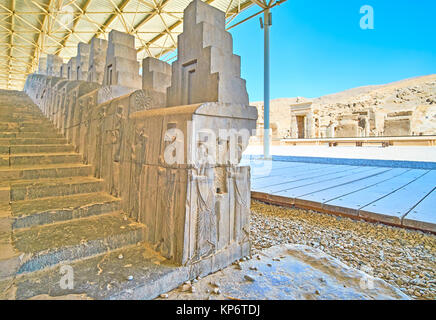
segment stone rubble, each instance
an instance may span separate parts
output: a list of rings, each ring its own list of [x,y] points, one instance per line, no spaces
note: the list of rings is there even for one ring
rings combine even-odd
[[[250,172],[248,166],[238,166],[256,122],[257,110],[249,105],[245,82],[240,76],[240,57],[234,54],[231,34],[225,29],[225,13],[199,0],[193,0],[184,11],[183,33],[179,35],[177,58],[172,65],[154,58],[144,58],[142,79],[139,72],[134,36],[113,30],[109,33],[104,68],[102,59],[95,54],[98,40],[93,39],[93,46],[78,45],[78,56],[70,61],[68,79],[47,76],[43,74],[28,75],[24,91],[66,137],[87,164],[93,165],[93,175],[102,180],[103,189],[115,197],[120,198],[123,211],[131,218],[146,226],[145,239],[159,254],[179,265],[202,264],[195,268],[206,274],[224,267],[249,253],[248,231],[249,227]],[[102,83],[71,80],[99,79],[103,72]],[[50,66],[46,60],[40,62]]]

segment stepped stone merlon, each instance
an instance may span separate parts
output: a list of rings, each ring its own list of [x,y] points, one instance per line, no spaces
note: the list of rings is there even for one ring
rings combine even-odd
[[[135,48],[135,40],[134,36],[114,30],[109,33],[109,40],[106,57],[106,62],[103,85],[107,86],[112,85],[140,89],[142,88],[142,81],[139,72],[139,63],[137,60],[137,52]]]
[[[63,63],[63,59],[60,57],[55,55],[49,54],[47,56],[47,66],[46,75],[51,76],[60,77],[60,73],[61,67]]]
[[[169,85],[170,70],[167,64],[152,58],[145,59],[143,65],[144,83],[140,77],[133,36],[116,31],[110,32],[102,87],[96,82],[75,81],[67,81],[41,75],[29,75],[26,81],[26,91],[29,95],[82,155],[85,163],[92,164],[94,177],[103,179],[103,190],[121,199],[121,208],[132,218],[146,225],[147,231],[143,238],[161,255],[180,265],[189,265],[205,274],[226,266],[250,252],[249,228],[250,206],[250,168],[238,165],[252,132],[256,128],[257,110],[249,105],[244,81],[240,77],[240,58],[232,54],[232,37],[224,30],[224,13],[199,1],[194,1],[186,8],[184,33],[180,37],[178,59],[172,67],[171,86],[167,88],[168,98],[163,89]],[[167,106],[169,100],[177,106]],[[69,66],[76,62],[71,58]]]
[[[91,41],[90,48],[89,61],[88,72],[88,76],[87,80],[91,82],[96,82],[103,85],[104,74],[106,61],[106,53],[108,45],[107,40],[97,38],[93,37]]]
[[[168,106],[182,105],[205,102],[218,102],[248,105],[249,103],[245,80],[240,78],[240,57],[233,54],[232,37],[225,29],[225,13],[199,0],[193,0],[184,11],[183,33],[178,38],[178,57],[172,66],[172,83],[168,89],[167,98]]]
[[[62,63],[62,65],[60,69],[60,77],[63,78],[67,78],[68,76],[67,72],[68,70],[68,63]]]
[[[148,57],[143,59],[142,66],[142,88],[143,96],[146,97],[147,104],[147,108],[150,109],[166,107],[167,97],[167,89],[171,83],[171,66],[167,63],[152,57]]]
[[[80,80],[87,81],[88,77],[88,69],[89,61],[90,49],[90,45],[82,42],[78,44],[77,50],[77,54],[76,58],[77,80]]]
[[[47,67],[47,58],[45,57],[40,57],[39,60],[38,67],[38,71],[37,73],[42,75],[46,75]]]
[[[70,80],[77,80],[76,57],[72,57],[68,62],[67,73],[67,79]]]
[[[149,57],[143,59],[142,66],[142,89],[151,89],[156,91],[161,92],[166,94],[167,89],[171,84],[171,65],[165,62],[155,58]]]

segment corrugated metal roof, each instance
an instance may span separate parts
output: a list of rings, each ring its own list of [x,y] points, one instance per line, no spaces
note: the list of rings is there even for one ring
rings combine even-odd
[[[22,90],[27,74],[34,72],[37,68],[39,57],[48,54],[57,54],[66,61],[77,54],[77,43],[82,42],[89,42],[94,35],[107,39],[107,34],[113,29],[132,34],[136,37],[135,45],[138,51],[138,60],[150,55],[160,57],[168,54],[176,49],[177,36],[182,30],[183,11],[192,0],[0,0],[0,88]],[[266,0],[202,0],[225,12],[228,18],[235,16],[256,2]]]

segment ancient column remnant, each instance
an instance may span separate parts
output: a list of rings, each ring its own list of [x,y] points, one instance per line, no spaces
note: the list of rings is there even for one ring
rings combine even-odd
[[[90,49],[90,45],[80,42],[82,43],[79,43],[77,48],[76,65],[76,72],[77,80],[87,81],[88,77],[88,69],[89,59]]]
[[[49,54],[47,56],[47,68],[46,75],[51,76],[60,77],[60,70],[63,63],[63,59],[60,57],[55,55]]]
[[[190,104],[208,101],[231,103],[237,103],[248,105],[249,101],[244,80],[240,78],[240,57],[233,54],[232,35],[225,30],[225,14],[221,11],[198,0],[194,0],[184,11],[183,33],[178,36],[178,53],[177,60],[172,65],[173,74],[171,86],[168,90],[168,106]]]
[[[411,123],[413,111],[409,110],[404,111],[394,112],[387,113],[384,124],[384,136],[406,136],[411,134]]]
[[[135,47],[135,41],[134,36],[114,30],[109,33],[109,41],[107,50],[105,71],[103,85],[115,85],[133,88],[137,89],[141,89],[142,85],[141,77],[139,75],[139,63],[137,60],[137,53]]]
[[[104,73],[106,61],[106,54],[108,43],[106,40],[93,37],[91,41],[90,48],[88,72],[88,76],[87,80],[91,82],[95,82],[101,84],[103,83]]]

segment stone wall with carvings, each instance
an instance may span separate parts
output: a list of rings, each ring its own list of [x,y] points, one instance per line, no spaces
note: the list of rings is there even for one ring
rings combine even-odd
[[[200,1],[193,1],[186,10],[185,24],[190,26],[181,36],[184,40],[177,60],[172,67],[153,58],[147,58],[143,70],[144,82],[136,80],[136,52],[132,52],[130,61],[120,57],[121,49],[133,46],[132,37],[112,30],[107,49],[106,63],[117,76],[118,82],[102,83],[81,81],[70,74],[69,79],[41,74],[28,75],[24,90],[82,156],[84,162],[93,165],[95,177],[103,179],[105,190],[114,196],[121,198],[123,211],[146,226],[145,239],[165,257],[179,264],[210,271],[217,270],[250,253],[249,228],[250,206],[250,167],[239,166],[242,155],[256,126],[257,109],[248,105],[245,81],[240,78],[240,59],[232,53],[231,39],[222,22],[204,29],[206,17],[215,17],[217,21],[224,21],[224,13]],[[196,81],[187,83],[178,78],[185,68],[183,62],[187,56],[194,57],[199,55],[196,59]],[[228,59],[228,65],[216,54],[204,56],[203,50],[190,51],[189,42],[198,49],[206,42],[210,42],[213,52],[222,52]],[[171,86],[182,92],[198,92],[194,104],[187,104],[171,90]],[[134,80],[131,87],[128,82],[129,77],[119,68],[123,63],[132,67]],[[208,94],[201,78],[209,79],[214,91]],[[213,37],[214,31],[224,36],[222,44]],[[91,54],[88,65],[92,72],[94,58]],[[77,65],[77,58],[71,58],[69,66]],[[198,38],[191,36],[199,32],[203,35]]]
[[[241,167],[230,163],[228,137],[220,137],[219,128],[234,128],[236,133],[243,129],[254,130],[257,113],[254,107],[216,102],[154,109],[151,104],[153,98],[145,95],[145,91],[139,90],[127,95],[97,104],[99,84],[80,81],[72,81],[35,74],[28,77],[25,90],[35,102],[83,156],[85,162],[94,165],[94,176],[104,179],[105,189],[113,195],[122,199],[123,210],[133,218],[147,226],[146,239],[164,256],[180,264],[191,264],[202,260],[219,259],[223,265],[249,253],[250,175],[248,167]],[[183,134],[183,164],[166,164],[164,150],[171,141],[164,141],[168,128],[178,128]],[[197,148],[189,148],[191,135],[197,137],[193,144],[197,146],[204,142],[200,135],[206,130],[211,130],[217,138],[215,150],[219,163],[209,163],[196,154]],[[249,141],[237,141],[238,161]],[[196,159],[190,164],[188,159]]]

